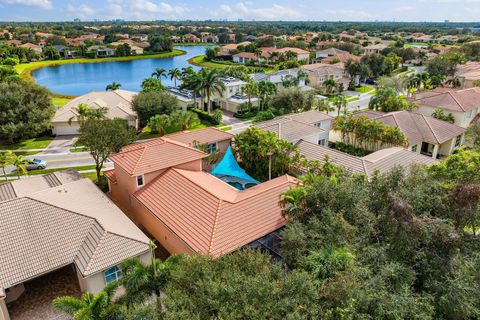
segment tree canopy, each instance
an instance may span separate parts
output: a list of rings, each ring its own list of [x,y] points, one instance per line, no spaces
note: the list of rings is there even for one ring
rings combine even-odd
[[[152,91],[153,92],[141,92],[135,96],[132,102],[133,109],[137,112],[140,126],[145,127],[150,119],[154,116],[158,114],[165,114],[170,115],[177,107],[177,99],[173,96],[166,92]]]

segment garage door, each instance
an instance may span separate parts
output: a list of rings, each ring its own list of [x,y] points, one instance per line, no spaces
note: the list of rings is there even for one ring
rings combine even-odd
[[[63,124],[55,124],[53,128],[53,133],[57,135],[71,135],[78,134],[79,130],[79,126],[78,124],[74,124],[70,125],[67,123]]]

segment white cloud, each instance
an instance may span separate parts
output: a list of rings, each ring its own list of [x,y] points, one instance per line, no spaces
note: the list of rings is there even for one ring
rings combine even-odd
[[[171,5],[167,3],[163,2],[156,2],[148,0],[138,0],[132,2],[131,7],[134,10],[140,12],[152,13],[171,14],[175,14],[182,15],[186,10],[184,7],[176,5]]]
[[[352,21],[371,20],[376,18],[377,17],[373,14],[368,12],[363,11],[351,10],[326,10],[327,15],[327,20],[345,20]]]
[[[84,19],[90,19],[95,18],[95,16],[97,12],[92,8],[84,4],[78,5],[73,5],[69,4],[67,7],[67,11],[72,14],[74,14],[76,18],[77,17]]]
[[[43,9],[50,9],[52,8],[52,4],[50,0],[0,0],[0,3],[3,3],[9,5],[20,5],[33,7],[37,7]]]
[[[214,16],[223,18],[234,19],[242,19],[249,20],[253,19],[264,20],[287,20],[300,19],[303,15],[298,11],[289,7],[277,4],[272,4],[271,6],[259,8],[253,7],[253,3],[249,1],[239,2],[232,6],[225,4],[220,5],[218,10],[214,13]]]

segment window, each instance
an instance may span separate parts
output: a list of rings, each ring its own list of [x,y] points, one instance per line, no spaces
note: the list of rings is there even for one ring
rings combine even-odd
[[[217,151],[217,142],[212,142],[214,143],[209,143],[207,144],[205,152],[209,153],[209,154],[213,153]]]
[[[459,147],[461,145],[462,135],[460,135],[456,137],[455,146],[455,148]]]
[[[115,281],[121,278],[122,274],[122,273],[119,267],[117,266],[115,266],[109,269],[104,272],[105,280],[107,284],[113,281]]]
[[[318,141],[318,144],[322,146],[325,146],[325,141],[326,143],[325,139],[322,139]]]
[[[418,151],[417,150],[417,145],[416,145],[412,146],[412,147],[411,151],[414,152]]]
[[[140,187],[144,185],[144,177],[145,176],[141,175],[136,177],[137,179],[137,187]]]

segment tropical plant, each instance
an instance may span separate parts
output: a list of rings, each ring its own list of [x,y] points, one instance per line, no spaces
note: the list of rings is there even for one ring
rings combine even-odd
[[[215,93],[222,97],[225,89],[225,85],[221,79],[220,74],[214,69],[207,69],[203,68],[199,73],[200,82],[201,86],[200,88],[202,92],[203,92],[207,99],[207,113],[211,113],[212,105],[211,96]]]
[[[184,111],[178,110],[173,112],[170,116],[170,120],[172,125],[179,126],[181,130],[186,130],[200,123],[200,121],[198,117],[195,113],[188,111]]]
[[[328,100],[329,99],[317,99],[315,103],[315,104],[314,108],[319,111],[326,112],[327,116],[328,115],[330,111],[334,111],[335,109],[335,108],[331,106]]]
[[[256,82],[252,81],[248,81],[244,86],[242,86],[241,90],[243,94],[247,95],[248,101],[248,103],[251,107],[251,98],[259,95],[259,88]]]
[[[333,91],[337,86],[337,82],[335,80],[331,79],[328,79],[323,82],[323,86],[326,88],[327,94],[331,94]]]
[[[454,88],[458,88],[461,87],[461,81],[459,77],[458,76],[454,76],[449,78],[444,82],[448,85]]]
[[[165,87],[164,87],[159,79],[154,78],[150,77],[143,80],[143,82],[141,84],[141,88],[142,88],[141,92],[158,92],[165,91]]]
[[[134,97],[132,101],[132,106],[133,110],[137,113],[139,121],[140,127],[145,127],[150,119],[154,116],[160,114],[164,114],[168,115],[177,109],[178,102],[176,98],[168,93],[164,92],[152,91],[154,92],[141,92]]]
[[[171,119],[168,115],[164,114],[159,114],[150,118],[148,125],[152,133],[160,133],[160,136],[164,136],[166,128],[168,128],[171,124]]]
[[[404,91],[407,85],[407,81],[405,78],[396,76],[388,77],[389,76],[384,76],[380,78],[379,78],[377,84],[381,87],[387,88],[391,88],[395,89],[396,92],[400,94]]]
[[[346,113],[346,109],[348,105],[348,101],[346,96],[344,95],[337,95],[333,97],[332,103],[335,107],[337,111],[337,115],[341,115],[340,114],[342,108],[344,109],[344,113]]]
[[[13,153],[12,151],[8,151],[4,153],[0,153],[0,167],[4,176],[5,180],[7,180],[6,167],[12,164],[12,157]]]
[[[437,119],[453,123],[455,122],[455,119],[452,113],[445,114],[445,113],[442,109],[438,108],[435,108],[431,116]]]
[[[8,156],[9,160],[9,164],[13,165],[16,169],[17,179],[19,179],[21,174],[22,175],[27,173],[26,164],[28,163],[28,159],[26,159],[23,155],[19,155],[9,151]]]
[[[157,79],[161,82],[161,78],[165,78],[167,77],[167,73],[166,69],[162,68],[155,68],[154,72],[152,72],[151,77],[155,77]]]
[[[122,84],[116,83],[115,81],[113,82],[112,83],[107,85],[105,90],[108,91],[114,91],[120,89],[121,85]]]
[[[391,112],[396,111],[407,110],[411,111],[415,106],[407,101],[402,97],[398,95],[396,90],[389,87],[377,89],[376,95],[372,97],[369,103],[369,108],[374,110],[378,110],[384,112]]]
[[[259,108],[261,110],[265,110],[269,103],[271,96],[277,92],[277,87],[272,82],[263,80],[258,83]]]
[[[181,79],[182,73],[179,68],[174,68],[169,70],[168,75],[170,76],[170,80],[173,80],[174,82],[174,86],[177,87],[177,80]]]
[[[73,108],[74,113],[78,114],[77,115],[70,118],[69,118],[68,122],[69,126],[75,118],[79,121],[77,122],[82,122],[89,118],[98,119],[103,119],[105,118],[108,111],[107,107],[91,108],[86,104],[81,102],[78,106]]]

